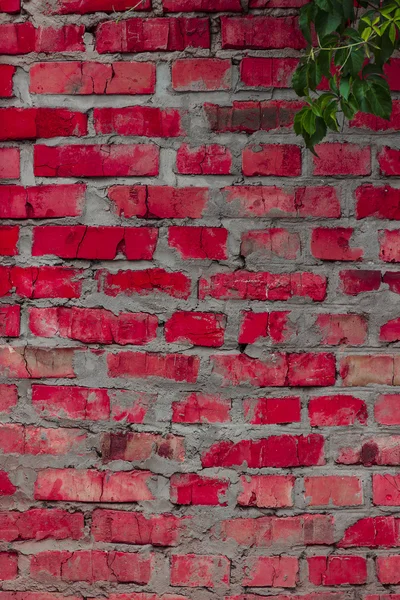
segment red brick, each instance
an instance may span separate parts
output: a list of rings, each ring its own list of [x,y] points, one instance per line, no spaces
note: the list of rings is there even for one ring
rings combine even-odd
[[[161,435],[143,432],[130,432],[126,433],[122,432],[114,433],[104,434],[102,440],[102,460],[104,463],[116,460],[123,460],[131,462],[138,461],[143,461],[157,455],[165,459],[183,462],[185,458],[184,438],[180,436],[174,436],[173,434]]]
[[[336,376],[336,364],[335,355],[328,353],[301,353],[297,354],[288,354],[288,372],[287,377],[289,386],[329,386],[335,384]]]
[[[35,541],[50,539],[62,540],[67,539],[79,540],[83,537],[84,527],[84,514],[77,512],[73,513],[63,510],[38,508],[29,510],[23,512],[11,511],[0,513],[0,540],[9,542],[27,540],[37,540]]]
[[[164,137],[177,137],[185,135],[181,120],[181,112],[177,109],[162,109],[155,107],[134,106],[126,108],[94,108],[94,126],[97,134],[115,134],[125,136]]]
[[[386,474],[382,475],[378,474],[374,474],[372,478],[373,503],[376,505],[387,506],[400,506],[400,491],[399,487],[400,479],[399,475]],[[396,545],[400,545],[400,541],[398,538]]]
[[[223,175],[230,175],[232,166],[232,156],[230,150],[226,147],[215,144],[205,145],[191,148],[188,144],[182,144],[177,152],[177,172],[183,174]]]
[[[379,256],[383,261],[388,262],[396,263],[400,262],[400,232],[396,230],[382,230],[378,232],[378,236],[380,248],[380,252]]]
[[[68,52],[85,51],[85,45],[83,39],[85,31],[84,25],[67,25],[60,27],[41,27],[35,28],[32,23],[27,21],[22,23],[8,23],[0,25],[0,54],[13,55],[25,54],[33,52],[51,54],[58,52]]]
[[[274,587],[293,588],[297,586],[299,571],[299,563],[297,557],[287,556],[274,556],[270,557],[262,556],[248,558],[244,560],[242,585],[254,587]]]
[[[242,10],[240,0],[163,0],[163,6],[165,11],[170,12],[215,12],[227,11],[236,12],[241,12]]]
[[[268,313],[255,313],[251,311],[242,311],[242,320],[240,328],[238,340],[240,344],[253,344],[263,338],[270,338],[275,343],[279,343],[289,341],[294,333],[294,328],[290,323],[288,319],[290,311],[275,311]]]
[[[79,453],[81,454],[86,450],[85,445],[86,445],[87,435],[79,429],[65,428],[47,428],[25,427],[24,434],[24,447],[22,453],[36,455],[65,455],[71,452]]]
[[[244,149],[242,155],[242,171],[245,176],[254,176],[258,175],[269,176],[294,177],[300,176],[302,171],[301,162],[301,151],[300,147],[293,145],[283,145],[260,144],[250,146]]]
[[[172,422],[179,423],[188,423],[192,424],[199,423],[222,423],[230,421],[231,400],[227,400],[215,395],[210,395],[197,393],[193,393],[180,400],[172,403]]]
[[[238,270],[232,273],[218,273],[207,278],[201,277],[199,285],[199,298],[203,300],[208,297],[226,300],[230,299],[284,301],[294,297],[305,297],[317,302],[325,299],[327,282],[325,277],[308,273],[275,274],[264,272],[251,272]]]
[[[261,508],[283,508],[293,506],[293,494],[295,478],[289,475],[243,475],[240,479],[240,483],[242,490],[237,499],[237,503],[241,506],[253,506]]]
[[[170,482],[170,499],[174,504],[185,505],[223,506],[227,506],[226,495],[229,488],[229,481],[225,479],[218,479],[207,477],[203,477],[196,474],[176,474],[171,477]]]
[[[289,435],[273,436],[255,441],[249,440],[242,440],[236,443],[226,440],[217,442],[202,454],[202,468],[241,466],[245,461],[248,468],[280,467],[282,468],[321,465],[325,464],[324,455],[324,438],[320,435],[312,434],[308,436],[297,436]]]
[[[369,147],[361,147],[355,144],[325,143],[317,146],[316,151],[319,157],[314,157],[314,167],[313,174],[323,176],[362,176],[371,174],[371,151]]]
[[[108,393],[110,397],[111,405],[111,419],[117,422],[123,422],[128,424],[133,423],[142,423],[144,422],[149,411],[157,400],[157,394],[152,394],[127,390],[117,390],[111,389]]]
[[[360,444],[354,444],[350,447],[340,447],[336,462],[339,464],[344,464],[348,465],[359,464],[369,467],[375,465],[383,465],[396,466],[400,464],[400,436],[388,436],[386,437],[376,437],[368,439],[363,439]],[[386,478],[386,475],[381,476]]]
[[[17,489],[11,482],[9,478],[9,476],[5,471],[1,470],[0,471],[0,497],[5,496],[12,496],[17,490]],[[0,558],[0,562],[1,564],[1,560]]]
[[[301,421],[301,403],[299,397],[293,397],[273,398],[270,397],[266,398],[248,398],[243,400],[243,408],[245,421],[254,425],[281,424]]]
[[[204,105],[205,114],[212,131],[220,133],[231,132],[239,132],[254,133],[260,130],[268,131],[283,128],[292,128],[295,114],[302,108],[302,103],[296,101],[274,100],[262,102],[246,101],[233,101],[232,106],[224,106],[208,103]]]
[[[392,516],[381,516],[377,517],[369,517],[360,519],[346,529],[342,538],[338,544],[339,547],[368,547],[372,548],[387,547],[394,547],[399,545],[399,534],[397,525],[398,521]]]
[[[315,324],[321,335],[321,340],[324,345],[348,345],[352,346],[363,345],[366,341],[368,330],[368,325],[364,316],[353,314],[320,314],[317,318]]]
[[[0,12],[12,13],[16,13],[20,12],[21,7],[21,3],[20,0],[0,0]]]
[[[116,211],[119,216],[158,219],[172,218],[174,219],[191,218],[195,219],[201,217],[208,201],[209,195],[208,189],[199,187],[195,188],[176,188],[165,186],[114,186],[109,188],[108,195],[110,199],[115,205]]]
[[[43,500],[77,502],[115,502],[119,503],[130,502],[138,502],[153,499],[153,495],[148,487],[148,483],[153,475],[148,471],[128,471],[118,472],[71,469],[48,469],[39,471],[35,484],[34,495],[35,500]]]
[[[334,228],[326,228],[321,227],[313,229],[311,239],[311,252],[314,257],[321,260],[334,261],[354,261],[361,260],[363,256],[363,248],[350,248],[350,241],[354,233],[354,229],[341,227]]]
[[[249,7],[252,8],[295,8],[300,7],[307,3],[307,0],[250,0]]]
[[[398,131],[400,128],[400,103],[394,99],[392,106],[392,112],[389,120],[384,119],[373,115],[359,112],[350,123],[350,127],[355,128],[368,129],[374,131]]]
[[[16,385],[0,384],[0,413],[9,413],[12,411],[13,407],[17,405],[18,401],[18,391]]]
[[[388,176],[398,176],[400,173],[400,151],[386,146],[378,153],[378,160],[381,174]]]
[[[330,586],[351,584],[352,585],[361,585],[367,582],[367,563],[365,557],[355,556],[347,556],[341,555],[339,556],[316,556],[307,558],[310,582],[316,585]]]
[[[230,562],[226,556],[209,556],[190,554],[185,555],[173,555],[171,558],[171,585],[176,586],[214,588],[228,587],[230,580]]]
[[[270,355],[264,359],[255,359],[243,354],[223,354],[211,356],[211,360],[213,371],[218,377],[222,386],[248,384],[260,387],[282,387],[286,385],[287,367],[287,355],[276,353]]]
[[[75,184],[73,185],[53,185],[30,187],[25,188],[21,186],[11,185],[4,185],[0,186],[0,218],[11,219],[24,219],[68,217],[80,216],[82,212],[85,198],[86,186],[82,184]],[[18,178],[19,176],[19,152],[18,154]],[[16,171],[12,171],[16,175]]]
[[[380,333],[379,337],[380,341],[387,342],[395,342],[399,341],[400,337],[400,319],[396,318],[389,321],[383,325],[380,329]]]
[[[218,313],[204,313],[189,311],[191,312],[175,312],[165,324],[165,338],[168,343],[174,342],[209,347],[221,347],[224,343],[225,322],[226,320],[225,315]]]
[[[32,299],[47,298],[79,298],[80,296],[82,282],[78,279],[82,271],[67,268],[46,266],[36,267],[0,267],[0,296],[8,296],[12,291],[19,296]]]
[[[241,250],[241,254],[246,257],[256,254],[271,259],[275,257],[291,260],[299,259],[301,251],[301,242],[299,234],[290,232],[282,228],[272,228],[274,229],[255,230],[247,231],[242,234]]]
[[[245,57],[240,64],[240,74],[241,80],[247,87],[280,88],[290,88],[293,74],[298,65],[298,59],[294,58],[267,58]]]
[[[331,396],[320,396],[311,398],[308,407],[310,422],[312,427],[351,426],[356,424],[367,425],[368,413],[366,403],[362,400],[356,397],[349,395],[335,395]]]
[[[317,476],[315,477],[306,477],[304,481],[306,502],[310,506],[358,506],[363,504],[362,484],[360,479],[356,477],[346,476]]]
[[[31,556],[30,565],[30,573],[33,579],[45,582],[54,579],[61,579],[68,582],[84,581],[90,583],[101,581],[106,581],[128,583],[135,583],[143,585],[149,582],[153,568],[153,556],[135,553],[111,552],[96,550],[84,550],[71,552],[65,551],[52,551],[44,552]]]
[[[381,283],[381,275],[380,271],[368,270],[348,270],[339,272],[341,290],[348,295],[356,296],[363,293],[379,290]]]
[[[175,248],[183,259],[198,259],[223,260],[228,258],[227,246],[228,234],[228,230],[221,227],[197,227],[173,226],[168,228],[168,246]]]
[[[16,140],[73,136],[81,137],[87,134],[87,116],[82,113],[59,108],[0,108],[0,118],[3,124],[0,133],[0,140]]]
[[[181,536],[185,528],[185,517],[181,518],[169,514],[151,515],[147,515],[137,512],[132,512],[113,510],[101,510],[97,509],[93,511],[92,520],[91,532],[95,541],[101,541],[109,543],[162,546],[160,547],[176,546],[180,541]]]
[[[340,360],[340,375],[343,381],[343,385],[348,386],[365,386],[370,384],[393,385],[393,378],[394,360],[393,356],[383,355],[354,355],[345,357]]]
[[[309,187],[297,188],[295,194],[295,200],[298,217],[310,217],[339,218],[341,215],[341,207],[338,192],[335,188],[328,186],[321,186],[317,187]]]
[[[399,295],[400,291],[400,272],[396,271],[398,272],[387,272],[382,275],[382,282],[387,285],[389,290]]]
[[[0,427],[1,436],[0,437],[0,449],[2,453],[7,454],[13,454],[24,453],[25,437],[25,431],[23,425],[15,424],[1,424]]]
[[[400,63],[399,59],[391,59],[389,63],[384,66],[384,71],[391,89],[393,91],[400,91],[400,84],[399,86],[400,78]]]
[[[378,187],[369,184],[365,184],[357,188],[355,192],[356,202],[356,215],[357,219],[361,219],[371,217],[382,219],[387,219],[400,220],[400,190],[391,187],[387,185]]]
[[[119,21],[114,20],[101,23],[96,29],[96,49],[100,54],[120,52],[125,53],[172,51],[182,51],[188,48],[210,48],[210,27],[208,18],[190,18],[178,17],[174,18],[162,17],[164,18],[140,19],[135,18]]]
[[[136,294],[144,296],[157,292],[168,295],[172,297],[187,299],[190,294],[191,283],[188,277],[180,272],[169,272],[159,268],[149,269],[136,271],[124,270],[113,273],[102,270],[97,272],[96,277],[98,284],[98,291],[102,291],[108,296],[116,297],[120,294],[124,294],[128,296]]]
[[[18,248],[19,232],[19,227],[15,226],[0,226],[0,256],[14,256],[19,254]]]
[[[20,150],[17,148],[0,148],[0,179],[18,179],[20,176]],[[2,210],[1,205],[1,195],[0,198],[0,211]]]
[[[183,59],[175,61],[172,65],[172,86],[174,90],[182,92],[187,91],[197,92],[204,91],[227,90],[231,88],[231,60],[212,58],[201,58],[199,59]]]
[[[9,98],[14,96],[13,91],[13,77],[16,71],[15,67],[11,65],[0,65],[0,97],[5,98]]]
[[[13,552],[0,552],[0,581],[7,581],[16,579],[18,575],[18,554]]]
[[[159,148],[152,144],[122,144],[106,145],[84,145],[58,146],[52,147],[38,144],[34,148],[34,172],[36,176],[45,177],[104,177],[157,175],[159,171]]]
[[[376,559],[376,567],[377,577],[379,582],[385,585],[390,584],[400,584],[400,555],[394,555],[392,556],[378,556]]]
[[[140,0],[139,2],[136,0],[58,0],[51,6],[49,6],[47,11],[51,14],[71,14],[76,13],[81,15],[89,13],[102,12],[110,13],[119,12],[123,12],[133,8],[136,11],[146,11],[151,9],[151,0]]]
[[[74,348],[56,349],[36,348],[28,346],[22,347],[16,347],[12,349],[8,346],[0,346],[0,376],[11,378],[40,378],[44,377],[51,378],[75,378],[73,366]]]
[[[375,403],[374,412],[376,422],[383,425],[400,425],[400,395],[394,394],[382,394],[384,395],[379,395]]]
[[[88,309],[75,307],[71,308],[57,307],[49,308],[29,308],[29,326],[32,333],[41,337],[52,338],[57,336],[80,341],[85,343],[112,344],[124,345],[128,344],[143,345],[156,338],[158,320],[156,316],[145,313],[121,313],[117,315],[105,309]]]
[[[51,62],[35,63],[30,70],[30,92],[34,94],[97,95],[124,94],[128,95],[143,94],[152,94],[155,90],[156,75],[155,64],[147,62],[115,62],[111,64],[107,64],[96,62],[88,62],[73,61],[69,62]]]
[[[280,547],[291,549],[296,546],[327,545],[333,544],[333,517],[329,515],[308,514],[291,517],[284,517],[266,516],[255,518],[236,518],[221,522],[218,538],[223,541],[234,540],[241,546],[261,548],[270,548],[276,545]],[[308,597],[300,596],[297,600]]]
[[[289,17],[277,18],[269,16],[257,16],[237,17],[221,16],[222,38],[222,48],[245,49],[249,48],[256,49],[280,49],[288,47],[296,49],[301,49],[305,47],[306,43],[300,32],[297,17]]]
[[[117,255],[122,254],[129,260],[151,260],[155,251],[158,237],[158,229],[142,227],[135,228],[113,227],[93,227],[81,225],[73,226],[51,226],[47,225],[33,228],[33,239],[32,256],[53,255],[63,258],[72,258],[96,260],[110,260],[115,259]]]
[[[143,379],[151,377],[183,382],[196,383],[200,364],[199,357],[193,355],[173,354],[163,354],[126,351],[108,355],[107,359],[108,369],[108,375],[111,377],[129,377]]]

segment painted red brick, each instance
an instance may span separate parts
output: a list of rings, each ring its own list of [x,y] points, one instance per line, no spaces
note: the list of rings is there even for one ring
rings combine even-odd
[[[381,285],[381,275],[380,271],[370,270],[347,270],[345,271],[340,271],[339,275],[340,281],[340,288],[346,295],[356,296],[362,293],[377,291]]]
[[[357,188],[355,192],[356,202],[356,213],[357,219],[372,217],[380,219],[387,219],[400,220],[400,191],[387,185],[378,187],[369,184],[365,184]]]
[[[16,71],[15,67],[11,65],[0,65],[0,98],[10,98],[14,96],[13,91],[13,77]]]
[[[134,106],[127,108],[94,108],[94,123],[96,134],[115,134],[125,136],[166,137],[177,137],[185,135],[185,131],[182,126],[181,120],[182,116],[180,111],[176,109],[162,109],[151,107]]]
[[[20,176],[20,150],[17,148],[8,147],[6,148],[0,148],[0,179],[18,179]],[[0,196],[0,203],[1,201],[1,194]]]
[[[82,184],[76,184],[74,185],[43,185],[25,188],[21,186],[13,185],[4,185],[0,186],[0,217],[6,219],[37,219],[80,216],[82,212],[85,199],[86,186]],[[18,172],[15,170],[12,171],[15,177],[19,176],[19,153],[18,156]],[[7,155],[3,158],[7,160]],[[16,170],[16,166],[11,168]]]
[[[41,27],[35,28],[32,23],[27,21],[22,23],[6,23],[0,25],[0,53],[7,55],[21,55],[33,52],[48,54],[52,54],[55,52],[76,52],[85,51],[85,46],[83,38],[86,29],[83,25],[67,25],[60,27]]]
[[[116,20],[103,22],[96,29],[96,49],[101,54],[105,53],[126,52],[130,53],[135,52],[182,51],[189,48],[210,48],[210,27],[208,18],[192,18],[178,17],[172,18],[164,17],[164,18]]]
[[[288,17],[278,18],[267,16],[263,16],[233,17],[225,16],[221,17],[222,37],[222,48],[226,49],[230,48],[237,49],[251,48],[252,49],[279,49],[289,47],[296,49],[304,48],[306,44],[299,31],[298,19],[295,17]]]
[[[29,328],[34,335],[47,338],[62,337],[87,343],[124,345],[128,344],[143,345],[148,343],[156,337],[158,322],[157,316],[144,313],[121,313],[117,315],[104,309],[94,309],[54,307],[50,308],[29,308]]]
[[[34,94],[96,95],[125,94],[129,95],[142,94],[151,94],[155,92],[156,74],[155,64],[147,62],[116,62],[109,64],[90,62],[70,61],[72,62],[61,61],[63,62],[46,62],[33,64],[30,70],[30,92]]]
[[[125,144],[117,144],[113,145],[86,145],[58,146],[52,147],[38,144],[34,148],[34,171],[36,176],[45,177],[105,177],[157,175],[159,170],[159,150],[154,144],[137,144],[133,145]]]
[[[218,479],[200,476],[196,474],[174,474],[170,481],[170,498],[172,503],[183,505],[228,506],[225,497],[229,487],[229,481],[225,479]]]
[[[165,324],[165,338],[167,342],[189,344],[197,346],[216,347],[223,346],[224,340],[225,324],[226,320],[224,315],[219,313],[183,312],[175,312]]]
[[[245,258],[254,254],[259,254],[268,258],[282,258],[288,260],[294,260],[300,258],[301,248],[301,242],[299,234],[290,232],[282,228],[272,228],[274,229],[256,230],[248,231],[242,234],[241,253]]]
[[[253,425],[282,424],[301,421],[301,402],[299,397],[287,397],[277,398],[270,397],[266,398],[246,398],[243,402],[243,409],[245,420]]]
[[[362,482],[359,478],[350,476],[316,476],[312,477],[306,477],[304,481],[306,502],[310,506],[358,506],[363,504]]]
[[[400,233],[396,230],[393,231],[389,230],[382,230],[384,231],[379,231],[380,257],[383,261],[388,262],[393,262],[395,263],[400,262]]]
[[[361,585],[366,583],[367,575],[367,563],[365,558],[360,556],[347,556],[342,555],[338,556],[315,556],[307,559],[309,571],[309,581],[315,585],[331,586],[332,585],[345,585],[349,584],[356,585]]]
[[[388,474],[382,475],[376,474],[372,476],[373,490],[373,502],[375,505],[390,506],[400,506],[400,493],[398,487],[400,477],[397,475]]]
[[[45,377],[50,378],[75,378],[75,374],[73,366],[74,352],[73,348],[58,349],[36,348],[31,346],[23,347],[17,347],[11,352],[9,346],[0,346],[0,375],[3,377],[28,379]]]
[[[110,377],[129,377],[143,379],[150,377],[156,377],[168,380],[181,381],[185,381],[189,383],[196,383],[199,369],[199,358],[193,355],[173,354],[166,354],[135,352],[126,351],[108,355],[107,359],[108,369],[108,373]]]
[[[169,272],[162,269],[155,268],[138,271],[123,270],[116,273],[112,273],[102,270],[97,272],[96,277],[98,284],[98,290],[103,292],[108,296],[114,297],[122,294],[130,296],[136,294],[145,296],[157,292],[173,297],[187,299],[190,294],[191,283],[188,277],[182,273],[178,272]]]
[[[0,134],[0,140],[15,140],[60,137],[58,136],[68,137],[70,136],[81,137],[87,134],[87,116],[80,112],[63,109],[43,108],[0,108],[0,115],[3,125]]]
[[[378,161],[380,169],[382,175],[391,176],[395,176],[399,175],[400,171],[400,153],[398,150],[385,146],[378,154]]]
[[[343,381],[343,385],[348,386],[363,386],[373,384],[395,385],[394,365],[394,357],[389,355],[352,355],[340,359],[340,374]]]
[[[369,147],[362,147],[355,144],[327,143],[317,145],[316,150],[318,157],[313,158],[314,166],[313,174],[317,176],[365,176],[371,174],[371,151]]]
[[[170,434],[165,436],[149,433],[121,433],[116,433],[104,434],[102,441],[102,459],[104,463],[114,460],[123,460],[131,462],[136,461],[142,461],[151,458],[154,454],[169,460],[181,462],[185,459],[185,455],[184,438]]]
[[[13,485],[9,478],[9,476],[5,471],[1,470],[0,471],[0,497],[5,496],[12,496],[17,490],[16,486]],[[0,561],[1,563],[1,558]]]
[[[178,173],[185,174],[220,175],[230,175],[232,166],[232,156],[230,150],[226,147],[215,144],[191,148],[188,144],[184,144],[177,150],[177,162],[176,164]]]
[[[241,12],[242,8],[239,0],[163,0],[163,6],[165,11],[170,12],[194,12],[198,11],[203,12],[213,12],[228,11]]]
[[[35,541],[50,539],[62,540],[66,539],[77,540],[83,538],[84,528],[84,515],[80,512],[70,512],[63,510],[42,508],[44,509],[31,509],[23,512],[11,511],[0,513],[0,539],[7,542],[27,540],[37,540]]]
[[[166,218],[177,219],[189,218],[196,219],[201,217],[209,199],[209,194],[208,189],[203,187],[177,188],[165,186],[114,186],[109,189],[108,194],[111,201],[115,204],[115,208],[118,215],[128,218],[132,217],[156,219],[162,219]]]
[[[0,552],[0,581],[8,581],[16,579],[18,575],[18,554],[14,552]]]
[[[138,3],[137,0],[65,0],[57,0],[53,5],[48,7],[48,12],[51,14],[70,14],[74,13],[83,14],[99,12],[122,12],[133,8],[138,11],[146,11],[150,9],[151,5],[150,0],[140,0]]]
[[[313,229],[311,239],[311,252],[314,257],[321,260],[336,261],[357,261],[362,259],[363,255],[363,249],[350,247],[350,242],[354,232],[353,228],[320,228]]]
[[[20,333],[20,306],[16,305],[5,305],[3,303],[0,307],[0,337],[19,337]],[[0,229],[0,236],[1,234],[1,227]]]
[[[20,12],[21,5],[20,0],[1,0],[0,3],[0,12],[13,13],[15,13]]]
[[[245,86],[257,88],[257,87],[268,88],[274,87],[279,88],[290,88],[292,76],[298,64],[298,59],[292,58],[266,58],[246,57],[241,61],[240,68],[240,76],[241,80]]]
[[[240,479],[240,483],[242,490],[237,499],[237,503],[241,506],[253,506],[261,508],[283,508],[293,506],[293,494],[295,479],[293,476],[285,475],[243,475]]]
[[[173,555],[171,559],[171,586],[219,588],[225,588],[229,586],[230,578],[230,562],[227,557],[214,555],[215,556],[191,554],[184,555]]]
[[[400,555],[394,555],[392,556],[381,556],[377,557],[376,562],[376,567],[377,577],[380,582],[385,585],[390,584],[398,584],[400,581],[400,575],[399,571],[400,563]]]
[[[400,440],[398,436],[377,437],[377,436],[373,438],[363,440],[361,444],[354,445],[351,447],[344,447],[340,448],[336,461],[339,464],[361,464],[368,467],[375,465],[398,465],[400,461],[399,456],[399,444]]]
[[[228,258],[227,246],[228,232],[226,228],[171,226],[168,231],[168,243],[170,247],[176,249],[183,259],[198,259],[223,260]]]
[[[224,423],[230,421],[231,401],[216,395],[208,395],[197,393],[193,393],[180,400],[172,403],[172,422],[181,423],[188,423],[192,424],[199,423]]]
[[[312,426],[320,427],[343,426],[350,426],[356,424],[367,425],[367,419],[368,415],[366,403],[361,399],[354,396],[343,394],[343,395],[320,396],[311,398],[308,406],[310,422]]]
[[[18,391],[16,386],[11,384],[0,384],[0,413],[9,413],[12,411],[13,407],[17,405],[18,401]]]
[[[366,341],[368,330],[368,325],[364,316],[353,314],[320,314],[317,318],[315,324],[320,333],[323,344],[328,345],[345,345],[354,346],[363,345]]]
[[[18,226],[0,226],[0,256],[14,256],[19,254],[18,247],[19,234],[20,230]]]
[[[274,100],[265,102],[245,101],[234,101],[231,106],[224,106],[208,103],[204,105],[205,114],[211,130],[218,133],[235,132],[255,133],[260,130],[268,131],[281,128],[285,129],[293,127],[294,118],[295,114],[301,109],[302,103],[295,101]]]
[[[242,156],[242,171],[245,176],[254,176],[258,175],[267,176],[272,176],[295,177],[301,175],[301,151],[300,147],[292,145],[270,145],[260,144],[250,146],[244,149]]]
[[[41,266],[40,268],[36,267],[4,267],[0,266],[0,296],[6,296],[10,295],[12,291],[17,295],[21,297],[34,299],[45,298],[79,298],[80,296],[82,283],[80,279],[81,271],[62,267]]]
[[[299,570],[299,563],[297,557],[287,556],[276,556],[268,557],[262,556],[260,557],[251,557],[246,559],[243,566],[244,576],[241,583],[245,586],[258,587],[268,587],[293,588],[297,585]]]
[[[383,394],[378,396],[374,408],[374,414],[376,422],[385,425],[400,425],[400,395],[396,394]]]
[[[179,92],[190,91],[195,92],[204,91],[227,90],[231,89],[231,61],[223,59],[183,59],[175,61],[172,66],[172,88]]]
[[[93,227],[80,225],[74,226],[47,226],[35,227],[33,231],[33,239],[32,256],[53,255],[69,259],[111,260],[121,253],[129,260],[151,260],[155,251],[158,237],[158,230],[154,228],[140,227],[135,228],[113,227]]]
[[[358,113],[350,123],[350,127],[373,130],[371,131],[398,131],[400,128],[400,103],[394,99],[392,107],[392,113],[390,119],[388,120],[368,114],[362,113]]]
[[[338,545],[340,547],[368,547],[372,548],[387,547],[393,547],[397,546],[399,541],[397,524],[398,522],[394,517],[388,516],[379,516],[377,517],[368,517],[360,519],[346,529],[343,536]]]
[[[245,440],[236,443],[228,441],[217,442],[202,454],[202,464],[204,468],[213,467],[225,467],[240,466],[246,461],[248,468],[278,467],[282,468],[321,465],[325,464],[324,455],[324,438],[316,433],[308,436],[297,436],[289,435],[273,436],[255,441]]]
[[[117,472],[75,469],[50,469],[40,470],[35,483],[34,496],[36,500],[43,500],[77,502],[110,502],[123,503],[137,502],[153,499],[153,495],[148,486],[149,481],[151,481],[152,475],[149,471],[127,471]]]

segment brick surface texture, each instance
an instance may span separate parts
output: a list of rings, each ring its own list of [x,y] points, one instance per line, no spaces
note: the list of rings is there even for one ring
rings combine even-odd
[[[298,10],[305,0],[26,0],[0,0],[0,600],[254,600],[267,595],[283,600],[398,600],[400,596],[400,159],[400,58],[386,69],[395,101],[390,122],[362,114],[317,147],[318,158],[305,151],[292,129],[294,116],[302,104],[289,85],[305,43],[299,31]]]

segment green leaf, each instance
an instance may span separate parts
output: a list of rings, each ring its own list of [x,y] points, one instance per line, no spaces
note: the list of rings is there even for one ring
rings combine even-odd
[[[316,129],[316,124],[315,126],[316,118],[316,117],[312,110],[307,110],[304,115],[302,121],[303,128],[307,134],[312,135],[315,133]]]
[[[299,97],[303,97],[307,95],[308,91],[307,74],[307,65],[300,65],[293,74],[292,79],[292,85],[296,93]]]
[[[299,25],[304,37],[309,44],[312,44],[311,23],[312,18],[315,16],[315,8],[312,3],[308,3],[301,8],[299,15]]]
[[[391,41],[393,44],[394,46],[396,39],[396,27],[394,23],[392,23],[389,30],[389,37]]]
[[[320,11],[317,15],[315,21],[315,26],[318,36],[321,37],[325,36],[337,30],[342,23],[343,18],[340,14],[336,13],[331,13]]]
[[[322,50],[321,50],[318,56],[317,62],[318,62],[319,69],[321,74],[329,78],[331,75],[331,56],[332,56],[330,51]]]
[[[339,90],[340,94],[347,102],[350,91],[350,77],[343,77],[340,82]]]

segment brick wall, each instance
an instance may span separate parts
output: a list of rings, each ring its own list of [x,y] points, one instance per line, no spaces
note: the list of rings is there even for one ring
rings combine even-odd
[[[0,178],[0,335],[0,600],[158,600],[256,599],[260,595],[326,600],[378,599],[400,590],[400,432],[400,312],[399,151],[400,101],[395,101],[391,123],[362,115],[318,148],[319,159],[304,151],[292,130],[293,117],[300,104],[289,87],[303,42],[296,17],[302,0],[155,0],[144,0],[130,15],[111,14],[136,5],[136,0],[45,0],[0,0]],[[400,91],[400,60],[394,60],[387,72],[394,92]]]

